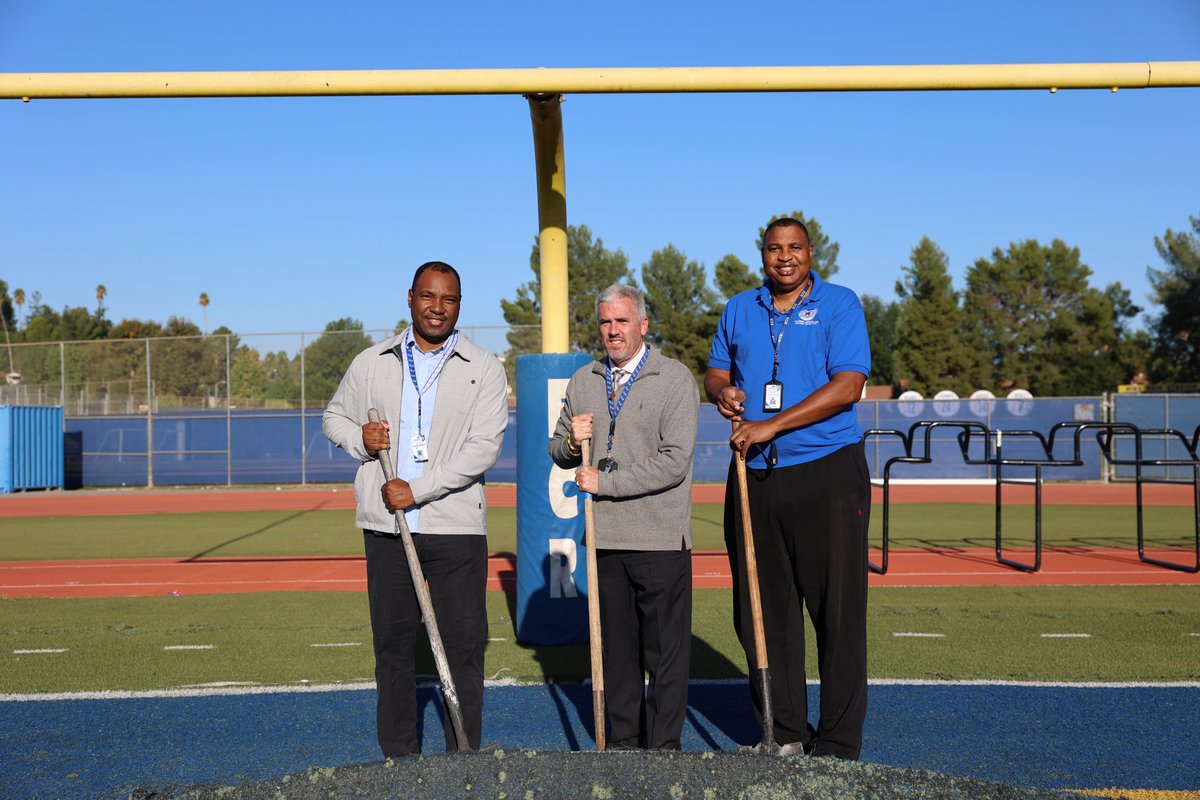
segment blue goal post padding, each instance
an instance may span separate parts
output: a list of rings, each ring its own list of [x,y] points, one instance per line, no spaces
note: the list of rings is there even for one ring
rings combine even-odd
[[[577,644],[588,640],[586,560],[582,501],[571,470],[559,469],[548,456],[549,441],[561,411],[566,387],[573,372],[593,359],[585,354],[531,354],[517,357],[517,475],[517,594],[516,631],[518,642],[541,645]]]

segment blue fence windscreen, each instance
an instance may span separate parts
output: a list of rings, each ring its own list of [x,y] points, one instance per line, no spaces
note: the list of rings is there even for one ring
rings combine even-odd
[[[68,486],[147,485],[151,470],[155,485],[325,483],[351,483],[358,462],[326,441],[321,429],[321,411],[197,410],[143,416],[69,417],[66,426],[68,438],[77,440],[78,455],[68,468]],[[1034,438],[1020,435],[1019,430],[1046,433],[1058,422],[1104,422],[1104,409],[1100,397],[977,400],[863,401],[856,408],[862,430],[896,430],[906,433],[918,421],[970,421],[1004,432],[1004,458],[1045,458],[1044,451]],[[1175,428],[1190,436],[1200,424],[1200,395],[1115,395],[1113,421],[1132,423],[1140,428]],[[993,479],[994,467],[964,462],[958,442],[958,428],[934,428],[930,438],[931,464],[895,464],[890,477],[901,479]],[[724,482],[728,473],[730,425],[711,404],[700,407],[693,475],[697,482]],[[1049,480],[1101,480],[1105,467],[1094,433],[1087,432],[1081,437],[1083,466],[1044,468],[1043,477]],[[498,463],[487,475],[489,482],[516,482],[517,412],[510,410],[509,426]],[[866,454],[873,479],[881,479],[888,460],[904,452],[896,436],[880,435],[867,437]],[[1185,458],[1184,448],[1167,437],[1146,436],[1143,457]],[[1189,478],[1190,467],[1144,468],[1146,477]],[[1067,459],[1073,455],[1073,440],[1068,436],[1057,441],[1053,457]],[[1117,437],[1117,456],[1133,458],[1133,440]],[[1004,467],[1005,477],[1033,477],[1033,467]],[[982,459],[983,443],[977,434],[971,441],[971,459]],[[1116,477],[1133,478],[1133,466],[1117,468]],[[152,463],[148,465],[147,440],[153,432]],[[913,452],[923,453],[923,438],[918,438]]]
[[[1119,394],[1114,396],[1113,421],[1127,422],[1143,430],[1176,430],[1189,440],[1200,428],[1200,394],[1157,394],[1153,395]],[[1142,437],[1142,459],[1175,460],[1189,460],[1189,454],[1178,437],[1165,434],[1159,435],[1149,434]],[[1194,469],[1187,465],[1143,466],[1142,475],[1149,478],[1191,481]],[[1114,450],[1118,461],[1133,460],[1137,446],[1131,437],[1117,438]],[[1135,478],[1136,469],[1133,465],[1117,464],[1115,476],[1121,478]]]

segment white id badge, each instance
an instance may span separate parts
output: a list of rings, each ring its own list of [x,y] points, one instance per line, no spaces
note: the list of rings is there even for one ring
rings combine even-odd
[[[776,380],[770,380],[764,386],[763,412],[777,412],[782,410],[783,384]]]
[[[428,461],[428,448],[427,441],[424,436],[418,433],[414,433],[411,440],[413,460],[417,462],[424,462]]]

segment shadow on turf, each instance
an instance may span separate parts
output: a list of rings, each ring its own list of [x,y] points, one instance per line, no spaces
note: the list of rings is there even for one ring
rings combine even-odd
[[[305,515],[316,509],[308,509],[296,512],[257,529],[236,537],[227,540],[200,552],[196,553],[183,561],[187,562],[198,560],[233,544],[247,540]]]
[[[582,682],[591,676],[589,647],[584,645],[522,645],[533,652],[554,704],[570,750],[590,750],[594,748],[596,724],[591,686]],[[752,744],[758,741],[761,731],[753,714],[748,684],[743,688],[726,683],[710,685],[692,683],[689,687],[687,718],[708,747],[720,750],[717,738],[709,727],[715,728],[738,744]],[[723,679],[745,677],[747,673],[704,640],[693,633],[691,640],[691,674]],[[515,586],[504,589],[510,619],[515,621],[517,600]],[[581,741],[572,722],[572,708],[591,741]],[[425,654],[419,652],[418,670]],[[432,653],[427,658],[432,663]]]

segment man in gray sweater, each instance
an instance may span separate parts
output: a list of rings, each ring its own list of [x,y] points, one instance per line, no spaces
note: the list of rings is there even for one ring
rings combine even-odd
[[[506,376],[500,361],[456,332],[461,297],[460,278],[452,266],[430,261],[417,269],[408,296],[413,328],[361,352],[351,364],[322,418],[322,427],[329,440],[362,462],[354,482],[357,504],[356,525],[364,531],[370,613],[376,664],[378,741],[385,757],[420,753],[416,720],[414,643],[422,618],[393,511],[405,514],[430,592],[471,749],[480,747],[483,694],[483,663],[487,634],[486,602],[487,554],[484,474],[497,460],[508,418]],[[386,483],[376,457],[394,457],[396,478]],[[448,753],[458,749],[452,724],[444,724]],[[374,406],[383,421],[369,424],[367,411]]]
[[[593,494],[607,708],[611,729],[609,749],[678,749],[686,710],[691,630],[691,479],[698,410],[698,387],[688,368],[654,350],[644,341],[648,328],[644,299],[637,289],[617,283],[605,289],[597,299],[597,318],[607,357],[578,369],[567,386],[565,403],[550,444],[550,455],[561,468],[575,467],[579,490]],[[580,441],[593,439],[591,464],[582,464]],[[650,677],[647,686],[642,665]]]

